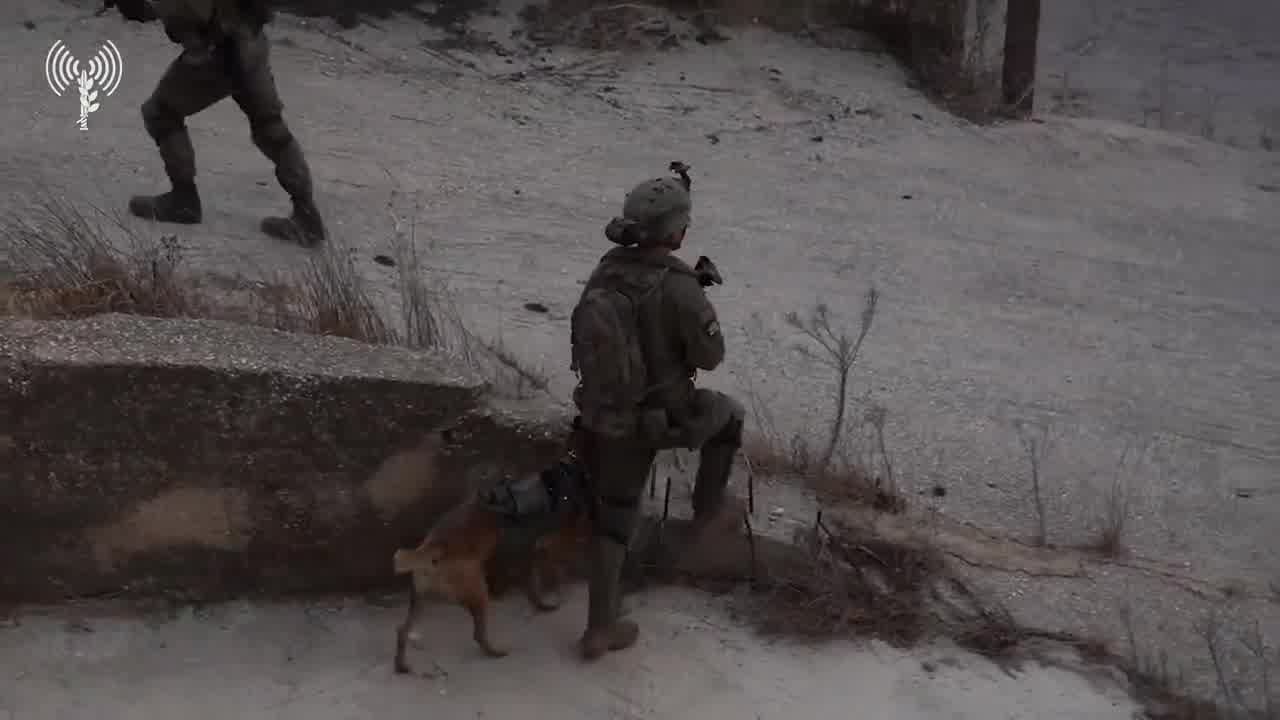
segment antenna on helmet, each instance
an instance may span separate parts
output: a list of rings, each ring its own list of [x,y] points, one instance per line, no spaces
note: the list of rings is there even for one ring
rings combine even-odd
[[[686,191],[691,191],[691,186],[692,182],[688,172],[691,168],[686,163],[679,161],[672,161],[668,166],[670,171],[677,174]]]

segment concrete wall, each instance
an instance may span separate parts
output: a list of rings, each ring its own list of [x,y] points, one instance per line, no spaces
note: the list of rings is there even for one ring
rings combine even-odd
[[[167,320],[111,315],[77,321],[51,322],[0,320],[0,567],[0,602],[45,601],[105,594],[160,593],[207,599],[236,594],[359,589],[388,582],[393,549],[418,542],[433,518],[470,488],[502,476],[541,468],[560,452],[568,416],[545,408],[499,407],[489,399],[485,382],[434,355],[208,321]]]
[[[985,115],[1001,104],[1005,49],[1005,32],[1009,0],[848,0],[846,24],[866,30],[883,38],[903,63],[916,73],[925,89],[961,113],[976,116]]]

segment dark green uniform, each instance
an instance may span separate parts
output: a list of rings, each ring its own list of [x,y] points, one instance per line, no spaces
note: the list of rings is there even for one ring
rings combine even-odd
[[[725,346],[717,316],[693,268],[669,252],[678,247],[689,221],[689,195],[673,178],[644,182],[629,194],[622,215],[605,230],[610,239],[625,246],[607,252],[586,283],[584,294],[596,287],[616,286],[619,275],[654,290],[640,306],[638,328],[650,389],[635,422],[635,432],[622,434],[604,429],[619,427],[576,398],[583,424],[582,452],[597,499],[591,558],[589,614],[582,652],[588,658],[633,645],[639,630],[633,622],[620,618],[619,576],[627,546],[640,519],[639,508],[650,467],[659,449],[677,447],[700,448],[701,454],[693,500],[696,523],[705,523],[721,509],[734,458],[741,443],[745,411],[742,404],[725,394],[695,387],[695,372],[714,370],[724,360]]]
[[[274,165],[276,178],[293,202],[291,217],[270,217],[262,220],[261,229],[271,236],[313,247],[325,238],[324,225],[315,204],[310,171],[301,148],[282,117],[283,108],[269,63],[269,42],[262,28],[268,18],[260,0],[154,0],[151,5],[171,40],[183,46],[182,54],[171,63],[141,109],[145,128],[157,144],[172,190],[158,196],[135,196],[128,205],[134,215],[164,222],[197,223],[202,220],[202,207],[195,183],[195,154],[184,120],[230,95],[248,119],[253,142]]]

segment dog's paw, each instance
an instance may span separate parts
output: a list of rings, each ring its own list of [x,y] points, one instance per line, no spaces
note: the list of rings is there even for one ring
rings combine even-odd
[[[503,658],[509,655],[509,650],[508,650],[490,645],[483,648],[485,655],[491,658]]]

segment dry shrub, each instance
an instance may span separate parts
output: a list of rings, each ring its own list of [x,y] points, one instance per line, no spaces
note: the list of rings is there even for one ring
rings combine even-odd
[[[894,544],[850,527],[834,523],[830,528],[820,514],[811,529],[799,533],[798,544],[802,549],[792,554],[789,565],[770,567],[768,576],[757,581],[755,601],[750,606],[750,616],[760,631],[768,635],[796,637],[813,641],[836,638],[843,635],[872,636],[902,647],[918,641],[934,627],[929,599],[930,589],[944,567],[942,556],[931,548]]]
[[[804,357],[834,376],[832,414],[825,428],[821,448],[815,451],[809,432],[794,433],[784,443],[769,406],[752,387],[747,393],[759,432],[745,437],[743,454],[752,472],[759,470],[770,475],[799,478],[814,492],[823,504],[859,504],[887,512],[899,513],[906,509],[905,498],[899,493],[885,436],[888,411],[878,403],[867,406],[860,419],[852,417],[850,397],[853,370],[877,314],[879,293],[873,286],[866,294],[857,332],[852,334],[837,326],[836,318],[826,304],[817,302],[805,316],[794,312],[786,314],[786,323],[806,340],[796,347]],[[849,449],[851,426],[854,431],[865,432],[869,453],[852,454]],[[872,457],[878,458],[879,471],[872,470]]]
[[[48,195],[22,213],[11,212],[0,227],[0,233],[17,277],[4,292],[5,306],[0,311],[42,319],[80,318],[103,313],[126,313],[162,317],[197,315],[202,309],[198,298],[181,283],[178,273],[181,255],[176,239],[169,235],[151,243],[130,235],[131,247],[121,248],[111,240],[103,224],[109,219],[99,211],[90,216],[62,198]]]
[[[1098,535],[1092,549],[1100,554],[1109,557],[1118,557],[1125,552],[1124,540],[1129,514],[1129,495],[1125,482],[1122,478],[1115,478],[1111,484],[1104,499],[1104,508]]]
[[[373,301],[362,278],[348,256],[328,246],[310,258],[297,277],[295,327],[285,328],[297,332],[342,337],[372,344],[392,344],[397,338]]]

